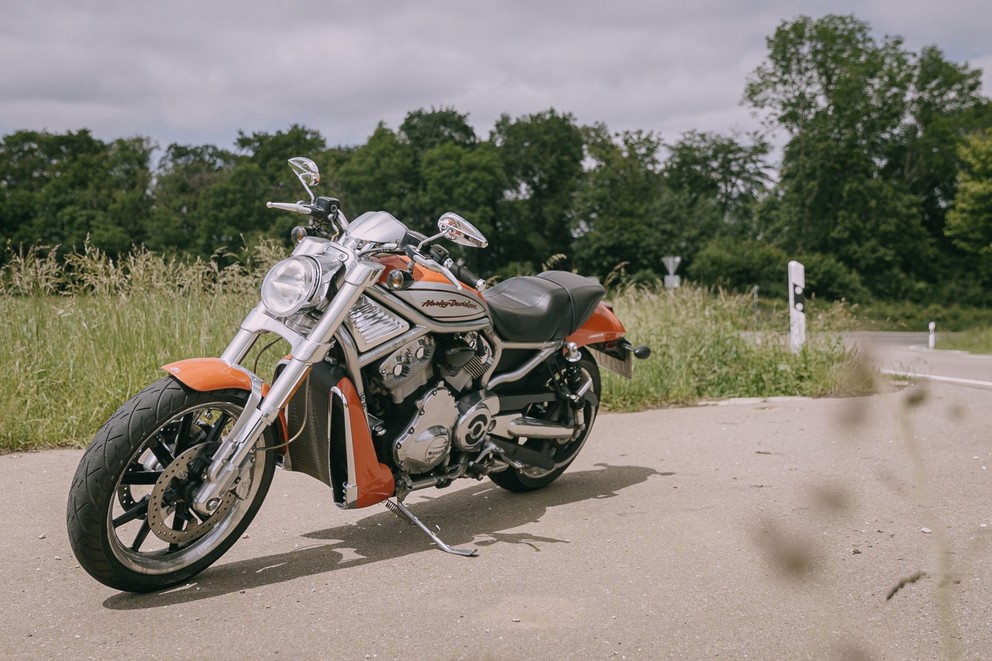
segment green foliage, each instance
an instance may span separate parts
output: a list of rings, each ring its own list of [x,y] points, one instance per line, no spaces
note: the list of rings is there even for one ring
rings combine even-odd
[[[610,408],[627,410],[730,397],[764,397],[786,395],[823,396],[866,394],[874,389],[872,370],[864,366],[862,357],[845,349],[839,337],[826,327],[831,320],[813,318],[808,329],[808,344],[801,353],[792,353],[787,346],[788,313],[783,307],[770,318],[756,314],[751,296],[711,292],[694,288],[667,290],[650,287],[628,289],[614,298],[615,310],[624,323],[631,337],[652,347],[652,357],[635,365],[634,379],[628,381],[608,373],[604,374],[604,399]]]
[[[852,311],[857,321],[857,326],[863,329],[917,332],[927,332],[929,322],[937,322],[937,333],[956,332],[992,327],[992,308],[964,306],[955,303],[933,304],[922,306],[902,301],[876,301],[853,306]]]
[[[416,190],[415,165],[412,152],[408,146],[402,143],[392,130],[380,123],[366,144],[359,147],[340,168],[337,174],[341,187],[341,196],[345,209],[352,217],[369,210],[387,210],[401,218],[409,219],[410,211],[408,200]],[[411,222],[415,229],[417,223]]]
[[[947,62],[937,48],[924,48],[918,55],[905,50],[899,38],[874,39],[867,24],[849,16],[829,16],[818,19],[803,17],[783,23],[769,40],[769,60],[757,69],[748,81],[745,98],[791,135],[784,151],[780,182],[781,199],[772,222],[782,246],[792,251],[830,254],[860,275],[865,285],[877,296],[931,299],[937,294],[927,281],[934,278],[935,266],[954,268],[943,235],[946,208],[955,191],[956,145],[965,131],[988,121],[987,102],[979,93],[981,72]],[[970,276],[959,270],[953,274],[961,280]]]
[[[572,252],[571,217],[573,199],[582,179],[583,141],[582,131],[575,124],[572,115],[551,110],[515,119],[504,114],[497,122],[490,137],[498,150],[507,179],[503,202],[500,206],[496,227],[505,256],[538,264],[554,254]]]
[[[956,350],[984,354],[992,354],[992,327],[987,327],[980,329],[972,330],[957,334],[949,335],[938,335],[937,342],[937,348],[943,350]]]
[[[876,37],[868,24],[852,16],[827,15],[783,21],[768,40],[767,58],[746,81],[744,99],[764,114],[769,129],[786,134],[780,165],[772,166],[768,139],[761,133],[728,136],[691,130],[669,142],[642,130],[611,133],[605,125],[579,126],[572,115],[552,109],[519,117],[501,116],[486,139],[480,140],[464,115],[449,107],[413,110],[395,130],[381,123],[363,145],[328,147],[319,132],[297,124],[276,132],[240,132],[232,148],[170,144],[155,168],[150,163],[154,142],[140,137],[103,142],[84,130],[60,135],[21,130],[0,140],[0,236],[14,245],[57,245],[61,254],[87,244],[117,256],[142,245],[161,252],[209,258],[216,250],[273,237],[283,242],[300,217],[267,209],[265,201],[293,201],[304,195],[284,161],[303,154],[320,164],[324,180],[320,193],[339,197],[349,218],[370,210],[388,210],[417,231],[431,233],[440,213],[455,210],[480,227],[492,242],[487,251],[456,250],[477,272],[504,275],[537,271],[554,256],[557,268],[648,283],[665,274],[662,256],[681,255],[684,270],[701,281],[737,289],[758,285],[764,295],[782,290],[783,255],[807,261],[807,279],[819,297],[903,299],[922,304],[950,299],[976,304],[992,304],[992,194],[988,153],[992,132],[992,102],[981,94],[981,71],[948,60],[936,45],[910,52],[896,36]]]
[[[766,196],[771,179],[768,159],[770,144],[761,136],[756,134],[748,135],[749,145],[733,137],[690,131],[673,144],[668,146],[670,153],[664,165],[665,180],[669,187],[686,195],[692,205],[708,200],[716,203],[727,230],[741,234],[753,229],[750,225],[756,205]]]
[[[704,284],[734,291],[745,292],[757,286],[761,295],[783,298],[786,294],[787,286],[786,267],[790,257],[780,248],[752,240],[736,240],[728,238],[718,238],[710,241],[697,253],[688,271],[691,278]]]
[[[5,137],[0,145],[0,234],[16,243],[31,243],[39,240],[67,247],[81,247],[87,236],[92,236],[105,249],[114,253],[123,252],[145,240],[147,230],[145,221],[151,209],[149,161],[152,147],[149,141],[140,138],[122,139],[104,143],[92,137],[88,130],[59,135],[30,131],[20,131]]]
[[[963,164],[958,180],[958,191],[952,210],[948,213],[946,232],[956,246],[966,251],[988,256],[992,255],[992,129],[970,136],[960,149],[960,154]]]
[[[577,238],[574,251],[576,264],[582,272],[604,275],[623,262],[628,271],[652,270],[661,266],[660,259],[672,237],[663,225],[667,219],[653,207],[664,193],[663,181],[659,172],[658,153],[661,142],[651,134],[631,133],[610,136],[604,125],[586,128],[587,160],[593,163],[582,180],[574,202]]]
[[[478,142],[474,131],[467,121],[467,116],[457,113],[452,107],[429,111],[417,110],[409,113],[399,127],[399,132],[416,153],[422,154],[435,147],[448,144],[464,147],[472,147]]]

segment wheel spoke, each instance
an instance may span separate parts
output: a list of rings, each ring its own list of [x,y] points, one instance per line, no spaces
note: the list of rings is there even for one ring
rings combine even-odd
[[[206,442],[208,444],[213,443],[220,440],[220,436],[223,430],[232,417],[229,413],[222,411],[218,419],[211,429],[207,437]]]
[[[174,512],[173,521],[171,526],[174,531],[181,531],[186,527],[185,523],[189,521],[189,508],[185,505],[178,505]]]
[[[147,447],[151,451],[162,466],[165,467],[172,463],[175,458],[175,456],[162,440],[160,436],[153,436],[149,441]]]
[[[147,495],[142,501],[126,511],[121,515],[113,520],[113,527],[117,528],[125,524],[138,519],[147,517],[149,502]]]
[[[137,552],[146,539],[151,529],[147,519],[142,524],[130,547],[132,551]]]
[[[184,450],[191,446],[191,430],[194,417],[194,413],[190,412],[183,416],[180,420],[176,433],[174,446],[176,455],[180,454]]]
[[[121,482],[122,485],[154,485],[159,477],[162,475],[162,471],[152,471],[141,469],[127,471],[122,477]]]

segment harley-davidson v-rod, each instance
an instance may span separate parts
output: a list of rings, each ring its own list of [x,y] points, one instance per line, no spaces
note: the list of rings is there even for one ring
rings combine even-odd
[[[294,254],[272,266],[261,284],[261,298],[220,357],[187,359],[163,366],[167,375],[131,398],[104,424],[83,456],[70,489],[67,512],[69,539],[80,565],[98,581],[122,591],[151,591],[183,582],[214,563],[242,535],[263,502],[277,466],[307,474],[326,484],[335,503],[342,508],[361,508],[381,503],[419,528],[443,551],[472,556],[476,551],[448,546],[402,503],[413,490],[446,486],[458,478],[488,478],[509,491],[524,492],[545,487],[562,474],[589,438],[599,407],[601,366],[630,377],[633,357],[647,357],[648,347],[633,348],[598,282],[569,272],[554,271],[508,279],[492,287],[452,260],[439,238],[482,249],[488,242],[476,228],[455,213],[442,214],[435,237],[412,232],[388,212],[367,212],[348,223],[335,198],[314,196],[320,173],[313,161],[300,157],[289,162],[310,197],[309,202],[271,203],[267,206],[308,216],[307,224],[293,229]],[[289,342],[291,354],[277,361],[270,384],[247,367],[249,353],[264,334],[274,334]]]

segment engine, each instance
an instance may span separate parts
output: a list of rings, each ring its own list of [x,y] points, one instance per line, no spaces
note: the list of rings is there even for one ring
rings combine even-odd
[[[374,367],[376,380],[390,395],[394,403],[400,403],[417,390],[426,384],[431,376],[430,366],[435,353],[436,346],[432,336],[426,335],[410,342],[377,363]]]
[[[481,393],[473,393],[456,401],[449,390],[443,383],[439,383],[416,402],[417,411],[393,444],[393,451],[396,464],[406,471],[413,474],[424,473],[443,463],[448,457],[453,447],[461,451],[473,451],[479,449],[493,425],[493,418],[499,411],[499,398],[493,395],[485,396]]]
[[[401,410],[410,418],[400,427],[390,425],[396,435],[390,444],[395,464],[410,475],[426,473],[447,461],[453,449],[469,451],[479,448],[489,429],[494,402],[481,400],[471,387],[493,363],[493,353],[489,344],[477,333],[472,333],[437,336],[426,335],[412,340],[370,366],[366,373],[382,398],[379,405],[374,407],[376,414],[395,420]],[[387,396],[394,406],[387,404]]]

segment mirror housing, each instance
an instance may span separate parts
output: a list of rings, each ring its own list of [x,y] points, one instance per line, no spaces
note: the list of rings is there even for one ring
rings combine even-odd
[[[487,247],[488,242],[484,235],[470,223],[459,215],[452,212],[446,212],[439,219],[437,225],[442,235],[447,239],[457,244],[472,247],[483,248]]]
[[[320,182],[320,177],[319,168],[313,160],[305,157],[295,157],[288,160],[292,169],[310,196],[311,204],[316,200],[311,188]]]

